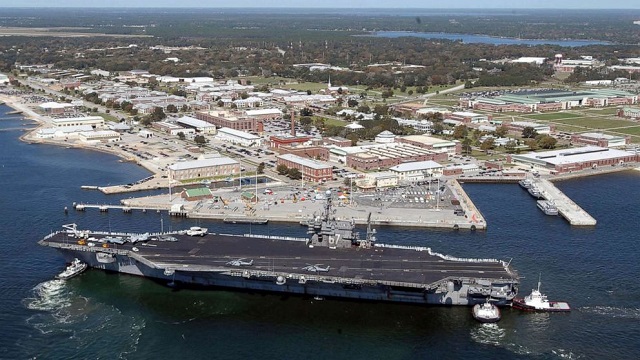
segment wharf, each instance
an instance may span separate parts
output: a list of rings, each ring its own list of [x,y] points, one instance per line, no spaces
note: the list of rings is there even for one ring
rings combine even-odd
[[[158,211],[163,210],[167,210],[166,206],[155,206],[151,205],[143,207],[137,206],[116,205],[98,204],[84,204],[80,203],[78,204],[74,204],[74,209],[78,211],[83,211],[87,209],[97,209],[102,212],[106,212],[114,209],[121,210],[124,212],[130,212],[133,210],[139,210],[145,212],[148,210],[154,210]]]
[[[584,210],[563,193],[548,180],[544,179],[533,179],[532,181],[534,185],[538,187],[543,197],[547,200],[553,201],[558,210],[560,215],[567,219],[571,225],[580,226],[595,226],[597,221]]]

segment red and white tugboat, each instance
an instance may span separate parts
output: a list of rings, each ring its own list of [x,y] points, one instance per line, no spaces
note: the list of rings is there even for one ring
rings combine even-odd
[[[512,301],[512,307],[522,310],[527,311],[554,312],[568,312],[571,310],[569,305],[567,302],[549,301],[546,296],[540,292],[540,281],[539,279],[537,289],[533,289],[530,295],[526,296],[523,298],[514,298]]]
[[[489,297],[485,303],[483,303],[474,305],[472,309],[472,314],[475,319],[483,323],[493,323],[498,322],[501,318],[501,313],[499,308],[495,305],[491,303]]]

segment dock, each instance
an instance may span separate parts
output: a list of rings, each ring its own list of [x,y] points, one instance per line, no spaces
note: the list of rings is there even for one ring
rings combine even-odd
[[[545,200],[553,201],[558,209],[560,215],[566,219],[571,225],[578,226],[595,226],[597,222],[595,219],[579,206],[575,203],[554,185],[551,181],[544,179],[532,179],[532,181],[538,188]]]

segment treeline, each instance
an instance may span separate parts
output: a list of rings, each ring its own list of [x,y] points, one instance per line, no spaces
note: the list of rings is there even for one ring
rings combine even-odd
[[[482,73],[472,86],[468,84],[464,87],[483,86],[525,86],[542,81],[547,77],[553,74],[553,70],[550,64],[541,66],[526,64],[504,64],[491,69]]]

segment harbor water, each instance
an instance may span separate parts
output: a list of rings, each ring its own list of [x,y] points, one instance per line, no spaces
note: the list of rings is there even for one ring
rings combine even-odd
[[[77,223],[80,228],[139,232],[183,229],[200,224],[215,232],[305,236],[305,229],[297,224],[235,225],[170,217],[165,213],[73,211],[72,202],[115,204],[132,194],[107,196],[96,191],[79,189],[81,185],[101,185],[129,183],[150,175],[136,164],[119,162],[115,156],[84,150],[24,143],[18,139],[26,122],[15,116],[5,114],[12,109],[0,105],[0,268],[3,295],[0,299],[0,358],[13,359],[147,359],[200,358],[223,359],[408,359],[433,358],[516,359],[636,359],[640,353],[640,249],[637,226],[640,172],[633,171],[561,182],[556,185],[598,221],[597,227],[575,228],[559,217],[545,216],[527,193],[515,184],[467,184],[463,186],[489,223],[488,231],[435,231],[407,228],[378,228],[378,242],[431,247],[439,252],[462,257],[486,257],[510,260],[522,277],[521,294],[528,294],[542,274],[542,290],[550,299],[568,301],[574,310],[567,314],[532,314],[504,308],[501,322],[486,326],[473,320],[470,308],[369,303],[221,291],[176,290],[148,279],[93,270],[67,281],[52,280],[66,265],[57,251],[37,245],[37,240],[66,223]]]

